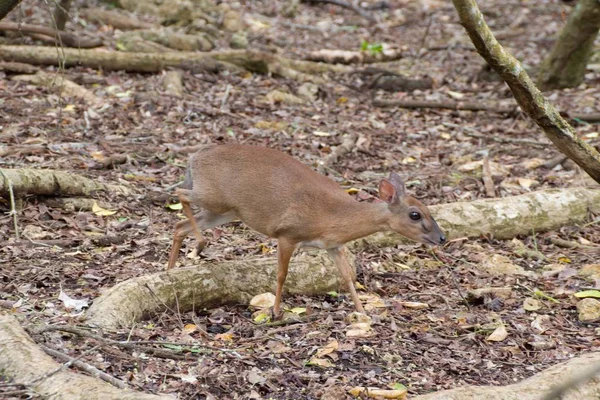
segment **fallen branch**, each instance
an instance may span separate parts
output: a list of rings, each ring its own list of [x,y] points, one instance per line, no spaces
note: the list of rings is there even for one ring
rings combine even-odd
[[[576,357],[568,361],[551,367],[527,379],[515,384],[504,386],[466,386],[413,397],[412,400],[477,400],[481,399],[492,400],[555,400],[560,393],[552,390],[559,382],[572,381],[579,385],[563,394],[562,400],[580,400],[597,398],[600,391],[600,379],[589,380],[583,386],[582,381],[590,378],[588,371],[581,373],[582,370],[586,370],[589,366],[600,362],[600,351]],[[593,368],[590,372],[597,373]],[[580,376],[587,379],[579,379]]]
[[[40,26],[6,22],[0,23],[0,31],[16,31],[25,34],[34,34],[46,36],[50,39],[56,40],[56,42],[68,47],[88,49],[102,46],[102,40],[98,38],[85,38],[66,32]]]
[[[51,65],[56,66],[63,63],[65,67],[78,66],[108,70],[119,70],[131,72],[143,72],[148,73],[159,72],[167,68],[186,70],[196,72],[200,71],[211,72],[229,71],[235,73],[246,71],[263,74],[273,73],[299,80],[321,79],[308,74],[313,74],[329,72],[338,73],[351,72],[352,68],[345,66],[289,59],[265,52],[246,50],[229,50],[200,53],[194,52],[182,52],[178,51],[159,53],[144,53],[88,50],[84,49],[63,49],[58,53],[55,48],[34,46],[0,46],[0,58],[6,61],[24,62],[35,65]]]
[[[333,164],[337,163],[339,159],[348,153],[353,151],[356,145],[358,138],[358,134],[352,133],[345,136],[341,144],[334,148],[331,153],[327,155],[319,165],[320,169],[330,168]]]
[[[124,195],[132,194],[133,190],[127,186],[101,183],[79,175],[60,171],[48,170],[22,169],[3,169],[3,177],[0,178],[0,196],[6,196],[8,192],[9,180],[12,184],[16,197],[22,197],[26,195],[51,196],[88,196],[97,191],[102,191]]]
[[[24,74],[34,74],[40,69],[29,64],[24,63],[12,62],[0,62],[0,71],[4,71],[8,72]]]
[[[82,17],[89,21],[109,25],[116,29],[123,30],[149,29],[156,28],[155,25],[141,21],[131,16],[126,15],[126,12],[122,10],[116,11],[112,11],[99,8],[89,8],[87,9],[81,9],[79,12]]]
[[[546,148],[551,144],[530,139],[516,138],[507,138],[499,136],[494,136],[477,133],[475,132],[466,131],[463,133],[467,136],[488,140],[490,140],[501,143],[509,143],[522,144],[542,148]]]
[[[117,400],[137,400],[172,399],[172,396],[146,394],[129,390],[119,389],[92,377],[81,375],[65,369],[42,351],[31,339],[22,328],[14,316],[6,313],[0,312],[0,364],[0,370],[3,376],[11,380],[17,385],[22,385],[41,396],[45,398],[61,398],[74,400],[94,398],[98,399]]]
[[[375,99],[372,104],[377,107],[389,107],[412,108],[427,108],[448,109],[457,110],[480,111],[489,111],[501,113],[513,113],[517,107],[509,107],[496,104],[477,102],[464,102],[442,101],[429,101],[421,100],[399,99],[392,99],[388,100],[384,99]]]
[[[139,320],[158,314],[166,309],[171,313],[186,312],[190,310],[227,304],[247,304],[254,295],[272,291],[276,281],[276,259],[262,258],[214,263],[203,263],[191,268],[180,268],[130,279],[107,290],[100,297],[96,298],[87,313],[87,321],[90,325],[105,328],[127,327]],[[344,281],[340,278],[337,270],[327,255],[322,252],[295,256],[290,264],[290,271],[284,289],[287,293],[320,294],[345,287]]]
[[[43,71],[39,71],[35,74],[31,75],[21,75],[13,76],[11,80],[25,82],[35,85],[57,90],[62,95],[82,99],[88,104],[93,106],[101,104],[101,99],[99,98],[86,88],[71,81],[65,78],[60,74],[49,74]]]
[[[392,61],[402,58],[402,51],[398,49],[387,49],[380,52],[359,51],[355,51],[331,49],[320,49],[322,50],[311,51],[306,57],[307,60],[312,61],[329,63],[334,64],[353,64],[374,63]]]
[[[377,21],[372,15],[368,13],[359,6],[343,0],[303,0],[304,3],[322,3],[335,5],[343,8],[350,9],[364,18],[370,21]]]
[[[590,212],[596,214],[600,213],[600,190],[580,188],[569,188],[567,189],[549,189],[512,197],[476,200],[471,202],[460,202],[429,206],[431,212],[450,240],[463,237],[470,237],[491,236],[497,239],[510,239],[520,235],[529,235],[532,231],[541,232],[556,229],[563,226],[577,224],[586,221]],[[355,242],[355,246],[359,246],[363,243],[368,243],[380,246],[393,246],[400,242],[409,243],[408,239],[403,239],[400,235],[389,232],[375,234]]]
[[[521,109],[539,126],[560,151],[566,155],[576,163],[596,181],[600,183],[600,153],[592,146],[581,139],[574,130],[560,115],[552,105],[535,86],[519,62],[499,44],[485,22],[475,0],[452,0],[459,15],[461,23],[465,28],[478,52],[495,71],[500,75],[510,88]]]
[[[98,378],[118,388],[122,389],[126,389],[126,383],[86,363],[69,356],[65,354],[50,348],[46,346],[41,346],[41,348],[45,353],[66,363],[72,365],[96,378]]]

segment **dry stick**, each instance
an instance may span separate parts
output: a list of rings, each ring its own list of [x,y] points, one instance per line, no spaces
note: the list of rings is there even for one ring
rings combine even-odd
[[[569,113],[568,115],[570,119],[577,120],[581,120],[587,122],[600,122],[600,113],[579,114],[577,113]]]
[[[490,165],[488,156],[485,156],[484,158],[482,167],[484,187],[485,187],[486,193],[487,196],[492,198],[496,196],[494,184],[492,177]]]
[[[491,136],[477,133],[473,132],[468,132],[466,128],[464,134],[467,136],[484,139],[487,139],[502,143],[509,143],[522,144],[529,145],[542,148],[547,148],[549,145],[549,143],[546,143],[529,139],[513,138],[507,138],[495,136]]]
[[[37,328],[33,328],[32,333],[39,334],[46,332],[57,331],[67,332],[78,336],[91,338],[100,342],[106,345],[110,345],[128,349],[139,350],[151,353],[155,356],[162,358],[181,359],[189,359],[191,358],[175,354],[169,350],[158,349],[146,346],[147,344],[166,345],[175,345],[185,347],[200,347],[216,351],[227,353],[237,353],[237,349],[225,349],[209,345],[199,343],[189,344],[173,342],[149,341],[119,341],[103,337],[72,326],[60,325],[48,325]],[[239,352],[236,357],[240,357]]]
[[[465,28],[478,52],[493,69],[500,75],[510,88],[519,106],[529,117],[533,119],[560,151],[564,153],[576,163],[596,181],[600,183],[600,153],[592,146],[581,139],[570,125],[560,115],[552,105],[537,88],[519,62],[500,45],[487,25],[475,0],[452,0],[458,13],[461,23]]]
[[[106,345],[111,345],[127,349],[131,349],[145,352],[159,358],[164,358],[177,360],[192,359],[189,356],[176,354],[172,351],[145,346],[139,346],[132,342],[126,342],[118,341],[102,337],[102,336],[87,332],[83,330],[69,326],[59,326],[52,325],[36,329],[35,333],[41,333],[49,331],[63,331],[84,337],[88,337],[98,341]]]
[[[80,355],[74,358],[69,357],[70,359],[65,363],[61,365],[56,369],[36,378],[30,382],[27,383],[27,385],[31,386],[35,383],[42,381],[70,367],[76,361],[77,361],[101,347],[101,345],[98,345],[81,353]],[[43,350],[46,351],[46,349],[52,350],[45,346],[42,346]],[[60,357],[56,358],[61,358],[64,362],[64,359]],[[54,355],[49,353],[47,354]]]
[[[38,34],[52,38],[57,38],[64,44],[69,47],[80,48],[93,48],[102,46],[102,40],[97,38],[90,39],[86,38],[82,38],[72,34],[45,27],[33,25],[5,22],[0,24],[0,31],[15,31],[27,34]]]
[[[516,109],[516,107],[511,107],[501,106],[497,104],[480,102],[465,102],[443,101],[408,100],[402,99],[394,99],[390,100],[382,99],[375,99],[372,104],[377,107],[394,107],[394,106],[402,108],[427,108],[448,109],[457,110],[480,111],[489,111],[503,113],[513,113]]]
[[[303,0],[303,2],[308,3],[322,3],[335,5],[352,10],[353,11],[362,16],[362,17],[371,21],[377,21],[373,16],[362,9],[358,6],[348,2],[341,0]]]
[[[114,377],[100,370],[93,366],[81,361],[75,359],[65,354],[55,350],[42,345],[41,347],[44,352],[69,364],[69,363],[81,370],[88,373],[94,377],[101,379],[109,383],[118,388],[123,389],[127,387],[125,382]]]
[[[0,168],[0,173],[5,179],[8,185],[9,196],[11,205],[11,210],[9,214],[13,216],[13,221],[15,232],[15,236],[17,240],[20,240],[20,236],[18,224],[16,207],[14,194],[12,182],[4,173],[5,172]]]

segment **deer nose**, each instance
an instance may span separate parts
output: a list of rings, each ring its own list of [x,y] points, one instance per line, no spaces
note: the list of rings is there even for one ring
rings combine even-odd
[[[443,235],[440,235],[439,239],[439,243],[442,244],[444,244],[446,241],[446,236],[442,234]]]

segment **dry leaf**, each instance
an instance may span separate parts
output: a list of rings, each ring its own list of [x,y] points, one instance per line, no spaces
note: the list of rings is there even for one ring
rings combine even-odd
[[[529,297],[524,300],[523,304],[523,308],[527,311],[536,311],[540,309],[541,308],[541,304],[539,300]]]
[[[338,349],[339,345],[338,341],[334,339],[325,346],[317,350],[317,351],[314,356],[315,357],[319,358],[329,354],[332,353]]]
[[[312,357],[306,365],[318,366],[324,368],[328,368],[336,366],[328,359],[324,359],[316,357]]]
[[[254,307],[263,308],[268,308],[274,306],[275,301],[275,297],[276,296],[271,293],[263,293],[253,297],[250,301],[250,305]]]
[[[83,308],[88,306],[89,304],[88,300],[86,299],[77,300],[70,297],[65,293],[61,289],[59,294],[58,299],[63,302],[64,307],[67,309],[73,310],[77,312],[81,311]]]
[[[98,205],[96,201],[95,200],[92,206],[92,211],[95,215],[102,216],[108,216],[113,215],[117,213],[117,211],[105,210],[107,209],[102,208]]]
[[[508,335],[508,333],[505,326],[503,325],[502,325],[498,327],[485,339],[489,341],[493,341],[497,342],[502,341],[506,339]]]

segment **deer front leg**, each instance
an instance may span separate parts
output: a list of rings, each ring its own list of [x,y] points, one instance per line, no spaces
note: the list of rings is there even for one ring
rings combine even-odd
[[[348,262],[345,254],[346,250],[344,246],[340,246],[335,248],[327,249],[327,251],[330,256],[339,270],[343,278],[346,283],[349,290],[356,309],[359,312],[364,313],[364,309],[359,299],[354,285],[354,281],[352,269]]]

